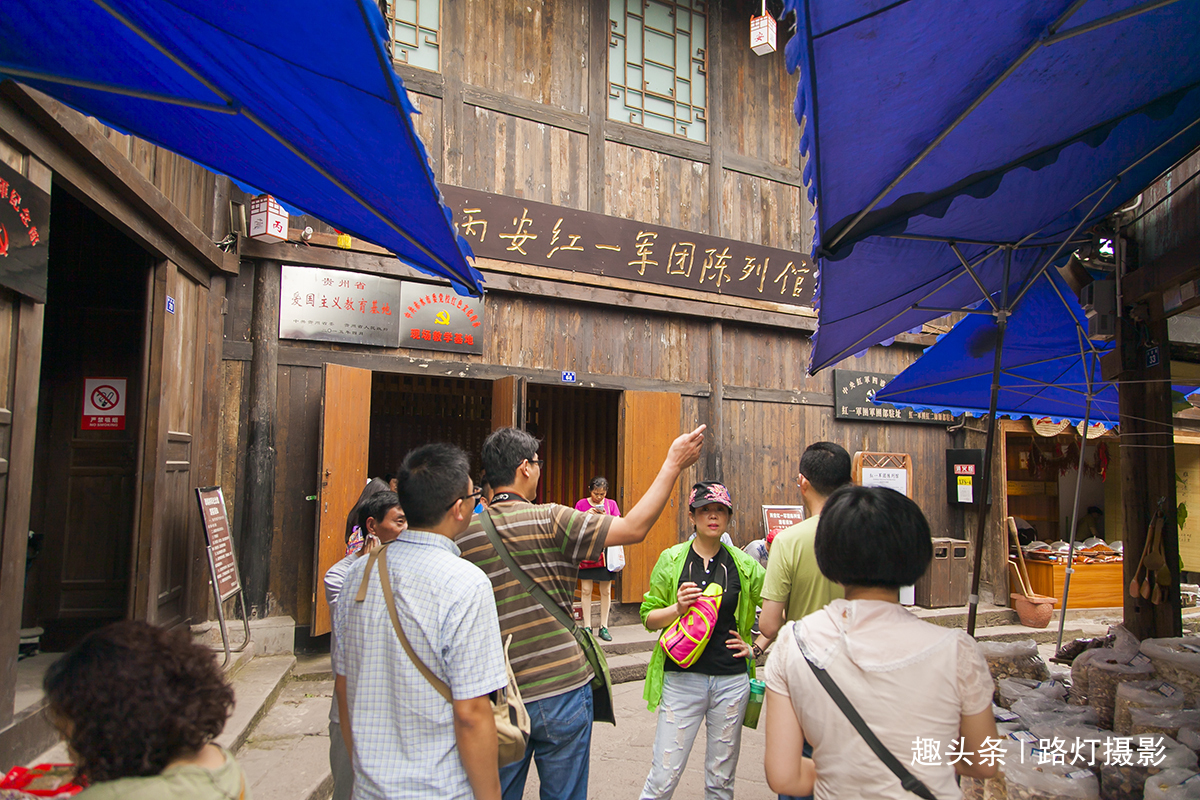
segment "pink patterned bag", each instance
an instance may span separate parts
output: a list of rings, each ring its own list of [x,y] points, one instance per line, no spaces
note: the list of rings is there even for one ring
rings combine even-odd
[[[669,658],[681,667],[686,668],[691,666],[700,658],[713,634],[724,590],[720,584],[714,582],[709,584],[700,597],[684,614],[664,630],[658,642]]]

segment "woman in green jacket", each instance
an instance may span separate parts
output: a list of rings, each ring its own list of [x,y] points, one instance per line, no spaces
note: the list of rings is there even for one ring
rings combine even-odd
[[[652,765],[641,798],[670,798],[678,783],[702,721],[706,721],[705,796],[707,800],[732,798],[735,773],[740,749],[741,729],[755,665],[751,634],[765,573],[760,564],[741,550],[720,542],[729,524],[733,508],[728,488],[718,482],[695,483],[689,498],[689,517],[696,531],[696,538],[663,551],[651,575],[650,587],[641,606],[641,620],[648,630],[665,629],[691,607],[710,584],[719,584],[723,593],[713,634],[697,661],[685,669],[666,657],[663,647],[655,647],[647,672],[644,695],[651,710],[659,709]]]

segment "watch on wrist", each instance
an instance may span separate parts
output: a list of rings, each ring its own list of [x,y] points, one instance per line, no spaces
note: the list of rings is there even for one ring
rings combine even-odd
[[[756,659],[761,657],[763,653],[763,649],[756,643],[752,645],[752,651],[753,655]]]

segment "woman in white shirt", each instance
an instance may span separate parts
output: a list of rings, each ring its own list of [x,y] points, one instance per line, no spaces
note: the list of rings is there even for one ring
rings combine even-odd
[[[954,774],[985,778],[996,774],[996,762],[988,757],[984,739],[997,736],[991,705],[993,686],[987,665],[974,640],[964,632],[925,623],[899,604],[899,587],[912,584],[924,573],[933,554],[929,526],[916,503],[893,490],[847,486],[830,495],[823,509],[813,548],[819,567],[828,578],[845,586],[845,597],[782,629],[767,664],[765,769],[769,786],[779,794],[825,798],[912,798],[895,774],[874,754],[818,680],[805,658],[826,671],[884,746],[940,800],[962,797]],[[800,758],[805,739],[813,746],[813,758]]]

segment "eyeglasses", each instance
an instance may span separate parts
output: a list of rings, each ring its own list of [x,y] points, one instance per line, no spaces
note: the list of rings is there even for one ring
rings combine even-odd
[[[527,459],[530,464],[537,465],[540,469],[545,462],[545,459],[539,459],[536,458],[532,459]]]
[[[453,508],[459,501],[477,501],[483,494],[483,490],[480,488],[476,488],[475,490],[467,495],[457,499],[447,507],[447,511]],[[471,502],[472,508],[475,503]]]

